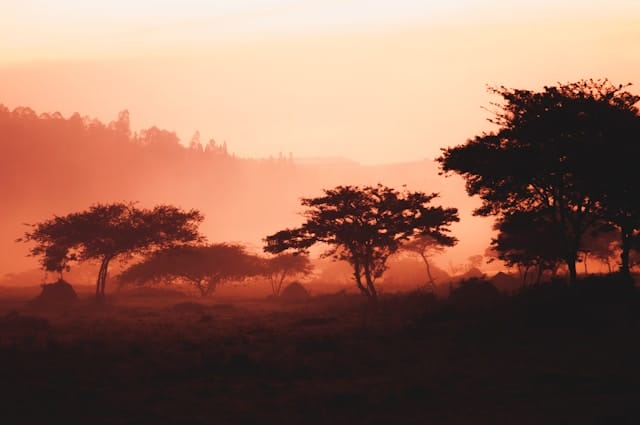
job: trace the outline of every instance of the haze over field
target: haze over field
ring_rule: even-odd
[[[116,155],[98,163],[100,156],[91,149],[64,163],[64,135],[46,143],[59,144],[60,160],[47,169],[49,150],[11,150],[12,139],[1,133],[3,160],[12,165],[2,173],[2,198],[7,200],[2,212],[1,247],[9,253],[0,260],[0,273],[28,267],[36,263],[23,257],[25,248],[12,242],[21,232],[20,224],[79,209],[98,201],[137,199],[144,203],[169,202],[201,209],[208,216],[202,228],[212,241],[237,240],[257,245],[267,233],[298,222],[298,197],[316,195],[321,188],[338,184],[377,183],[443,193],[442,204],[462,209],[462,222],[452,228],[462,243],[450,252],[456,262],[484,251],[489,242],[491,220],[469,217],[474,201],[467,198],[459,178],[442,179],[431,160],[445,147],[459,144],[489,128],[487,107],[495,100],[484,90],[487,84],[531,89],[580,78],[607,77],[616,83],[637,82],[640,69],[640,5],[631,1],[510,2],[467,0],[448,3],[404,0],[391,2],[358,0],[319,2],[255,0],[212,2],[195,1],[131,2],[28,1],[0,6],[0,102],[8,108],[30,107],[39,114],[59,111],[66,119],[75,112],[109,123],[124,109],[130,110],[133,132],[155,126],[175,133],[186,147],[198,130],[203,146],[212,138],[240,158],[293,157],[294,161],[254,162],[234,159],[226,170],[214,161],[202,166],[169,166],[171,154],[157,154],[147,163],[123,164]],[[316,163],[307,159],[329,157],[343,160]]]
[[[640,424],[640,181],[640,0],[0,0],[0,422],[10,424],[291,424],[582,424]]]

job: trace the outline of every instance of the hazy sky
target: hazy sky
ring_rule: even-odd
[[[135,129],[156,125],[174,131],[187,142],[197,129],[205,139],[227,140],[230,150],[241,156],[260,157],[292,152],[296,156],[344,156],[366,164],[436,157],[440,147],[457,144],[488,128],[484,107],[493,100],[486,92],[486,84],[531,88],[579,79],[608,77],[615,82],[640,84],[640,2],[619,0],[563,1],[531,1],[325,0],[321,1],[269,0],[198,1],[194,0],[104,1],[0,1],[0,102],[10,107],[29,106],[40,112],[61,111],[65,116],[75,111],[107,121],[129,108]]]

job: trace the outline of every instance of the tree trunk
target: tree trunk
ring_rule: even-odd
[[[358,263],[354,263],[354,278],[358,287],[362,294],[368,297],[370,296],[370,294],[368,288],[363,285],[362,280],[362,272],[360,267]]]
[[[576,284],[577,280],[576,258],[574,257],[568,257],[566,260],[569,272],[569,283],[572,285]]]
[[[631,246],[631,240],[633,231],[626,226],[622,228],[621,235],[622,240],[621,241],[622,248],[621,255],[621,259],[620,274],[624,277],[629,279],[631,278],[630,269],[629,258]]]
[[[523,286],[527,286],[527,280],[529,269],[531,267],[527,266],[525,268],[524,266],[524,271],[522,276],[523,282],[522,281]]]
[[[96,298],[100,301],[104,301],[105,297],[105,291],[107,275],[108,267],[109,263],[113,257],[109,256],[105,256],[102,260],[97,280],[96,285]]]
[[[536,281],[536,285],[539,285],[541,281],[542,276],[544,269],[542,264],[538,264],[538,267]]]
[[[99,271],[96,282],[96,299],[100,300],[101,298],[101,285],[103,272],[104,266],[104,259],[101,263]]]
[[[283,271],[281,275],[277,284],[277,286],[275,294],[277,296],[279,296],[283,285],[284,280],[286,276],[286,271]]]
[[[366,265],[364,269],[366,282],[368,291],[370,297],[373,301],[377,301],[377,292],[374,285],[370,269],[368,265]]]
[[[427,256],[422,253],[420,255],[422,258],[425,264],[428,278],[428,282],[427,283],[431,286],[432,290],[435,290],[435,282],[430,272],[430,265]]]

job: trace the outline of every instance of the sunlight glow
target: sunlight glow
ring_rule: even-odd
[[[640,15],[640,3],[626,0],[614,0],[606,2],[606,8],[601,0],[567,0],[560,3],[548,0],[512,2],[496,0],[461,0],[445,2],[432,0],[327,0],[323,1],[259,0],[210,1],[198,0],[156,0],[93,2],[74,0],[55,1],[47,0],[28,0],[0,4],[0,57],[0,61],[31,60],[41,58],[53,59],[63,57],[94,57],[106,54],[127,54],[141,49],[175,47],[186,43],[249,39],[260,39],[265,37],[361,31],[412,25],[416,26],[439,25],[454,26],[485,22],[551,21],[555,19],[577,19],[627,18]]]

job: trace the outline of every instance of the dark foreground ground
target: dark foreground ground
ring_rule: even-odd
[[[597,283],[573,288],[551,286],[509,298],[473,291],[446,302],[425,294],[386,295],[375,307],[352,295],[319,296],[302,303],[283,303],[265,300],[229,302],[220,299],[208,301],[154,296],[127,298],[123,296],[102,307],[83,300],[74,308],[51,312],[33,308],[9,294],[0,292],[0,424],[471,424],[640,424],[640,306],[636,290]]]

